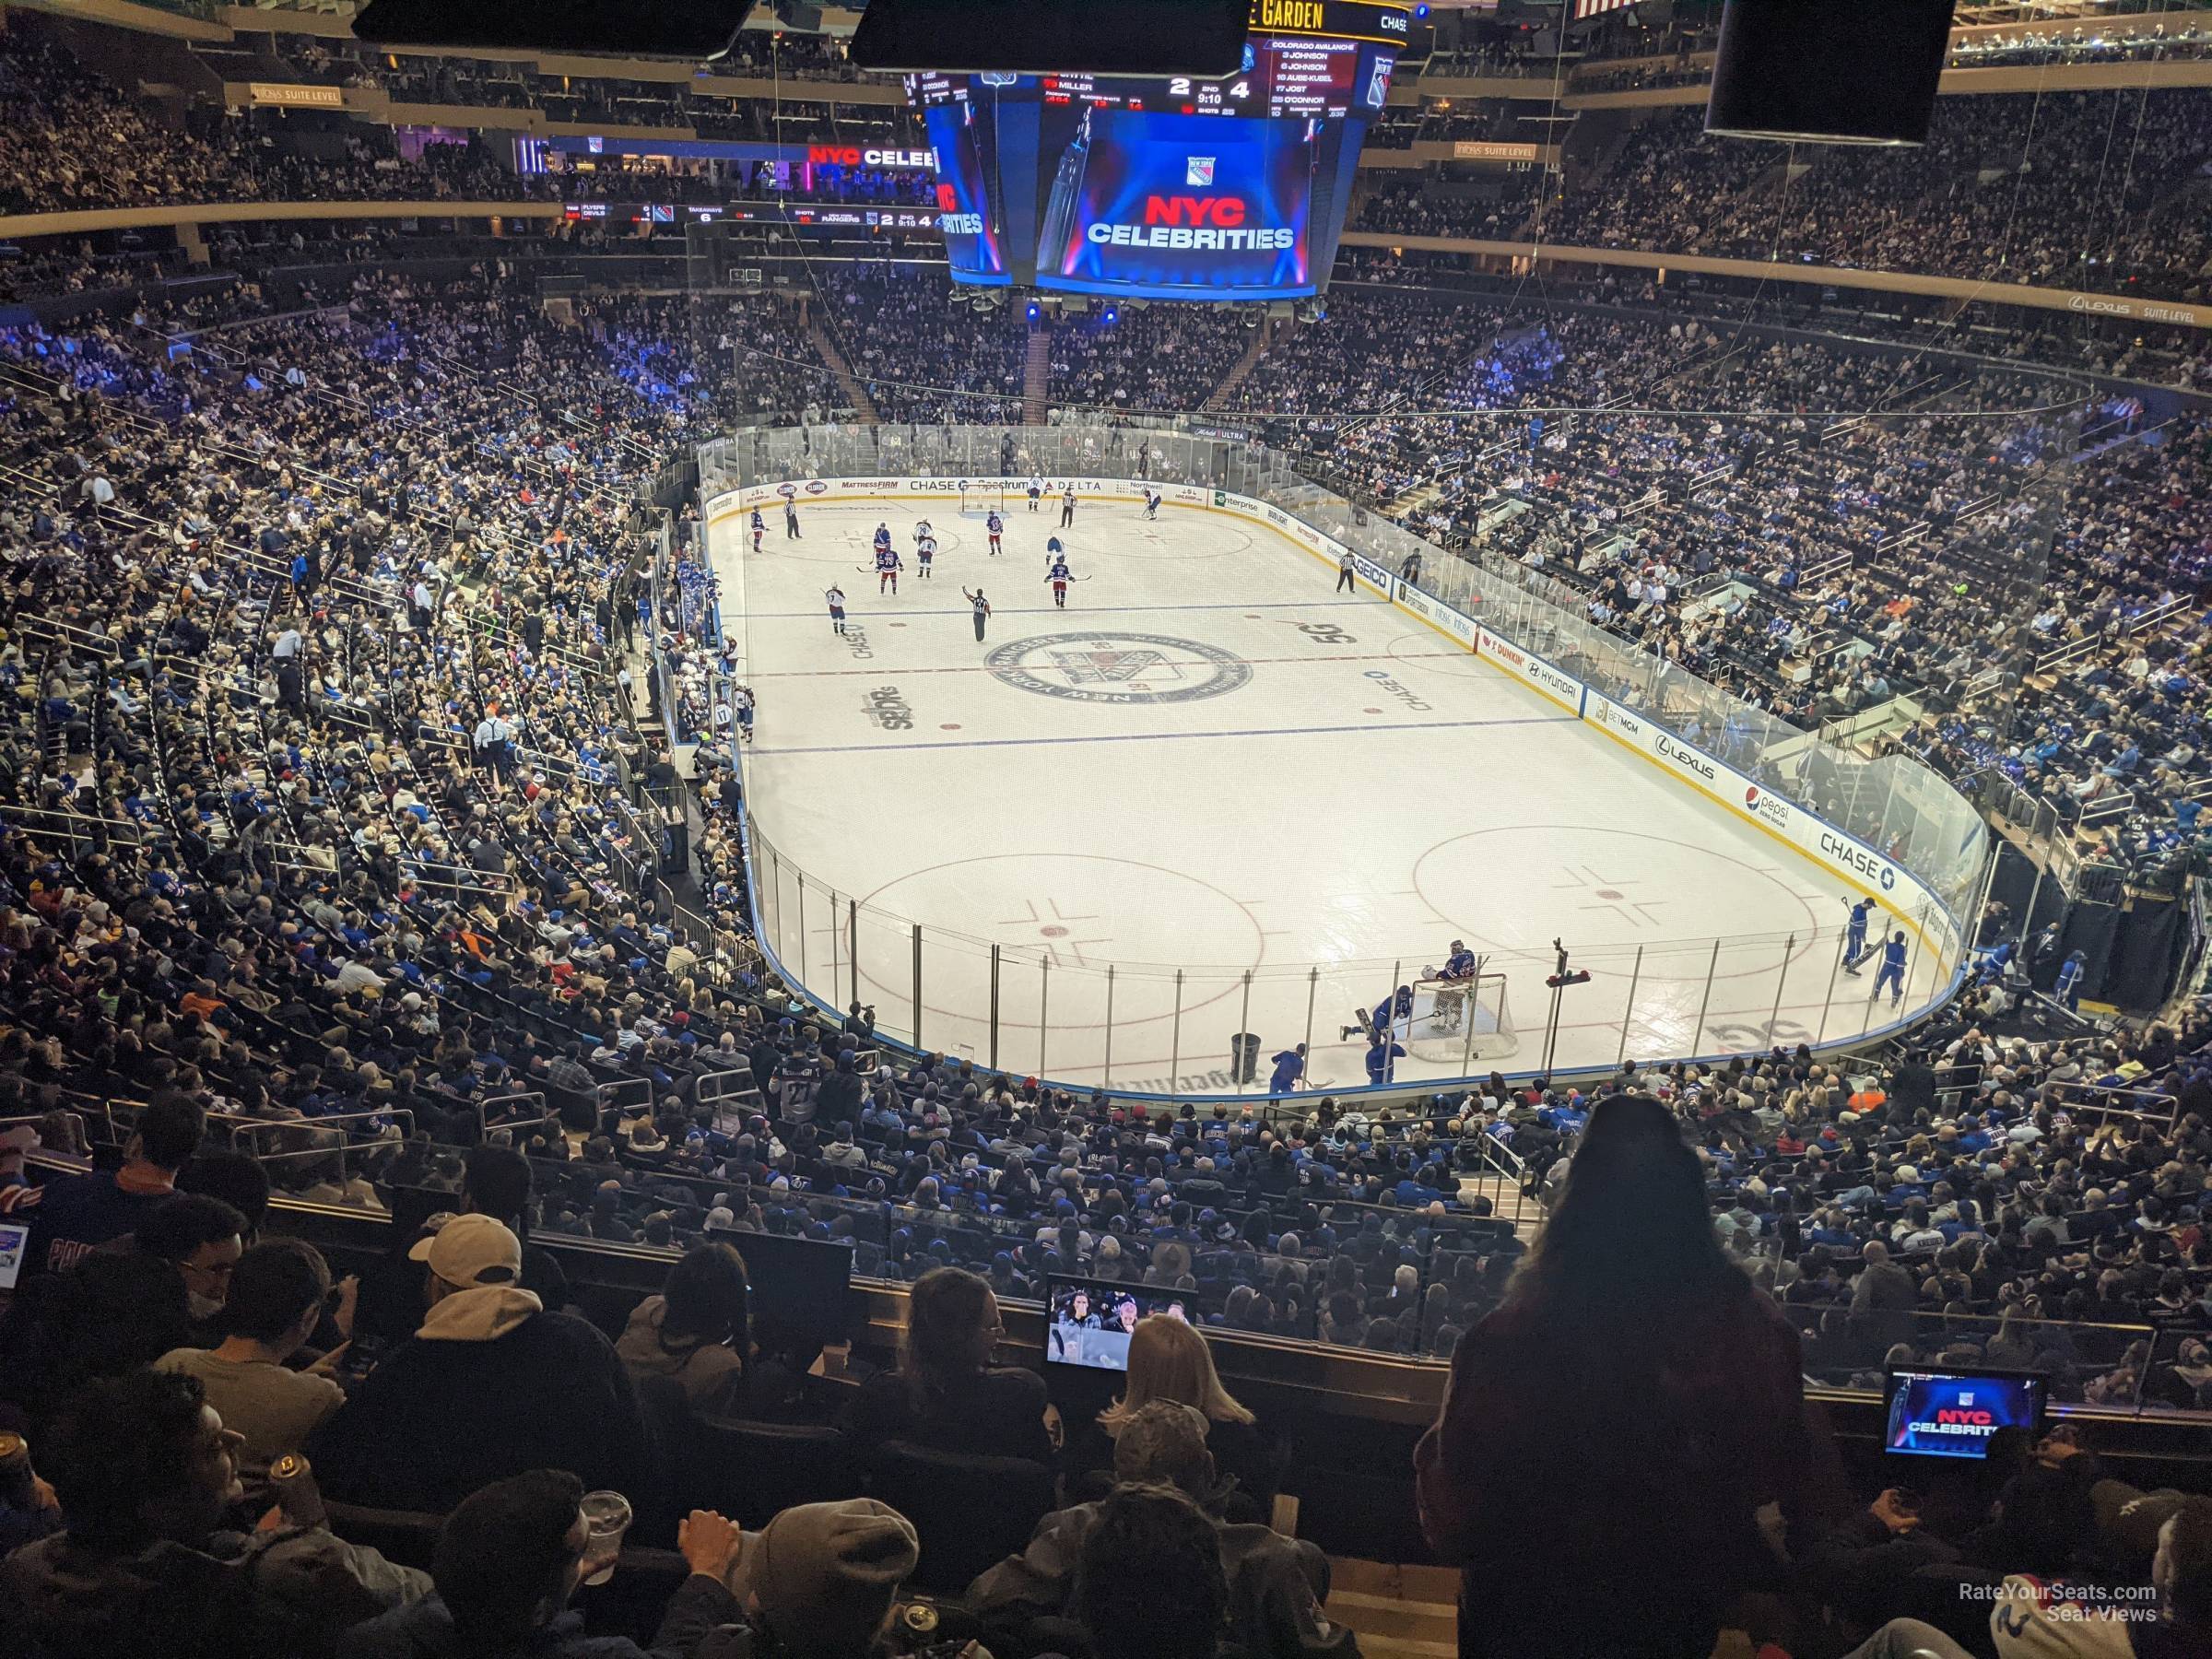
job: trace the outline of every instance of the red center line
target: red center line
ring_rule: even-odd
[[[879,663],[853,668],[752,672],[747,678],[754,682],[783,677],[801,679],[818,677],[861,677],[879,679],[911,674],[938,675],[982,673],[994,675],[999,671],[982,664],[938,667],[909,667]],[[1437,650],[1406,656],[1388,653],[1304,655],[1257,659],[1233,659],[1245,666],[1309,663],[1314,664],[1367,661],[1406,662],[1430,659],[1458,659],[1470,653]],[[1220,666],[1216,658],[1182,659],[1163,658],[1160,665],[1201,667]],[[1052,672],[1048,667],[1038,671]]]

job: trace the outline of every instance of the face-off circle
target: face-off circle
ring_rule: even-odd
[[[999,682],[1035,694],[1081,701],[1124,705],[1182,702],[1218,697],[1241,688],[1253,679],[1252,666],[1226,651],[1188,640],[1147,634],[1098,631],[1038,636],[1004,644],[988,653],[984,665]]]

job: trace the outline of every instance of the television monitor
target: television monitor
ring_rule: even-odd
[[[1044,1360],[1047,1364],[1117,1372],[1127,1371],[1130,1337],[1140,1319],[1152,1314],[1163,1314],[1197,1324],[1198,1304],[1196,1293],[1115,1282],[1047,1277]]]
[[[2000,1370],[1943,1370],[1921,1368],[1890,1368],[1886,1371],[1884,1450],[1894,1454],[1974,1460],[1985,1459],[1998,1430],[2018,1428],[2033,1439],[2039,1430],[2048,1404],[2048,1380],[2037,1373]]]

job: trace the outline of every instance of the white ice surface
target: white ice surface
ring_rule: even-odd
[[[1542,1061],[1555,936],[1594,980],[1563,994],[1555,1067],[1610,1066],[1621,1052],[1647,1060],[1841,1038],[1895,1017],[1867,1000],[1874,978],[1836,973],[1846,889],[1787,847],[1696,795],[1509,676],[1372,595],[1334,594],[1335,568],[1267,527],[1198,510],[1083,504],[1065,538],[1078,582],[1059,611],[1042,572],[1058,511],[1008,512],[1004,554],[989,558],[982,522],[929,502],[940,551],[930,581],[914,571],[910,504],[802,506],[803,539],[785,540],[779,512],[757,558],[735,512],[716,518],[709,542],[759,708],[746,769],[765,931],[788,971],[836,1006],[858,994],[894,1037],[914,1037],[912,924],[924,928],[922,1042],[991,1060],[991,945],[1000,946],[996,1061],[1015,1072],[1174,1093],[1227,1089],[1231,1033],[1253,1030],[1272,1056],[1312,1033],[1314,1086],[1362,1084],[1366,1041],[1340,1037],[1351,1011],[1442,959],[1456,936],[1508,974],[1517,1053],[1482,1054],[1476,1070],[1534,1071]],[[908,566],[896,594],[879,594],[867,544],[886,521]],[[982,585],[993,606],[985,643],[977,644],[962,588]],[[847,594],[850,638],[833,637],[822,592],[834,582]],[[1930,998],[1935,963],[1914,961],[1906,1006]],[[1398,1080],[1462,1069],[1408,1058]],[[995,671],[986,657],[1010,646],[1020,659]],[[1107,966],[1114,965],[1110,1057]]]

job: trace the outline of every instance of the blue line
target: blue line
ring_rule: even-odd
[[[754,747],[749,752],[756,757],[856,753],[901,753],[912,750],[1102,743],[1147,742],[1172,739],[1204,739],[1374,733],[1414,730],[1426,731],[1485,727],[1580,723],[1573,714],[1429,723],[1418,722],[1320,727],[1258,728],[1229,731],[1132,733],[1128,734],[971,740],[938,740],[904,744],[824,746],[792,747]]]

